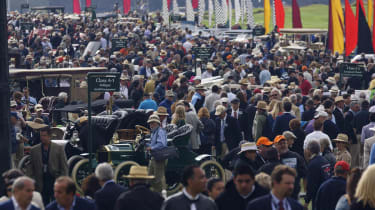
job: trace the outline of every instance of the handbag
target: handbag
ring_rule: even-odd
[[[162,149],[151,150],[151,155],[156,161],[160,161],[165,160],[171,158],[178,157],[178,151],[176,147],[174,146],[167,146],[169,147],[160,148]]]

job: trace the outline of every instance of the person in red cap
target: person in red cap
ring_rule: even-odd
[[[319,188],[316,197],[316,203],[315,205],[317,210],[335,209],[337,203],[341,196],[345,194],[346,192],[346,180],[348,175],[350,171],[350,167],[348,163],[344,161],[339,161],[335,164],[334,171],[334,176],[324,182]]]

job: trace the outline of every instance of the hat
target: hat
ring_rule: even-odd
[[[281,135],[277,135],[274,139],[274,143],[278,143],[279,142],[282,140],[286,140],[285,136]]]
[[[37,104],[36,106],[35,104],[35,109],[37,112],[42,111],[44,111],[43,106],[41,104]]]
[[[216,70],[215,69],[215,68],[212,63],[208,63],[206,67],[206,69]]]
[[[154,114],[152,114],[149,118],[147,122],[148,123],[156,122],[156,123],[160,124],[160,119],[158,115]]]
[[[371,106],[369,110],[370,113],[375,113],[375,106]]]
[[[344,161],[340,161],[336,162],[336,163],[334,167],[336,169],[340,169],[346,171],[350,172],[348,171],[350,171],[350,167],[348,163]]]
[[[235,99],[231,100],[231,103],[236,104],[240,102],[241,101],[237,98],[233,98]]]
[[[250,73],[250,75],[249,73],[247,77],[249,78],[254,77],[253,73]]]
[[[130,80],[128,76],[124,75],[121,75],[120,80]]]
[[[123,65],[125,65],[129,64],[129,62],[126,58],[125,61],[124,60]]]
[[[258,109],[267,110],[267,105],[265,101],[258,101],[256,109],[257,108]]]
[[[337,139],[333,139],[333,141],[347,143],[348,144],[349,143],[348,138],[349,137],[345,134],[341,133],[339,133],[336,138]]]
[[[325,81],[332,84],[336,84],[336,81],[334,77],[327,77],[329,78]]]
[[[328,113],[324,111],[317,111],[314,116],[315,120],[316,119],[320,117],[328,117]]]
[[[217,116],[221,114],[226,111],[226,108],[222,105],[218,105],[216,108],[215,115]]]
[[[172,90],[167,90],[165,96],[168,97],[174,97],[174,94]]]
[[[264,93],[268,93],[271,92],[271,87],[264,87],[263,90]]]
[[[220,99],[221,103],[228,103],[229,102],[228,98],[224,97]]]
[[[263,145],[268,146],[274,145],[273,144],[273,142],[268,139],[270,138],[264,137],[260,137],[257,142],[256,145],[259,146]]]
[[[206,91],[206,89],[203,85],[199,85],[195,87],[195,90],[202,90]]]
[[[141,56],[142,54],[143,56],[143,52],[142,51],[138,51],[137,55]]]
[[[129,175],[127,175],[123,176],[123,177],[131,179],[154,179],[154,176],[150,175],[148,175],[148,171],[146,166],[140,166],[134,165],[130,167]]]
[[[290,131],[284,131],[282,135],[287,139],[294,138],[292,139],[296,139],[298,138],[294,135],[295,134]]]
[[[342,101],[344,101],[344,100],[343,96],[338,96],[336,97],[335,98],[335,103]]]
[[[43,119],[40,118],[36,118],[32,121],[26,121],[26,124],[30,127],[34,129],[41,129],[49,126],[45,124],[44,123]]]
[[[237,153],[238,155],[242,153],[242,152],[249,151],[256,151],[258,150],[256,144],[253,142],[247,142],[242,144],[241,143],[241,147],[240,145],[241,149],[240,152]]]
[[[338,93],[339,91],[338,87],[334,86],[329,90],[329,92],[333,92]]]
[[[10,107],[16,107],[17,105],[16,101],[12,100],[11,102],[10,100]]]
[[[168,116],[169,114],[168,115],[166,107],[162,106],[159,106],[156,112],[154,112],[154,114],[164,116]]]
[[[161,50],[160,55],[161,56],[166,56],[167,54],[168,53],[164,50]]]
[[[240,80],[239,84],[242,85],[249,85],[249,84],[247,79],[243,79],[241,80]]]
[[[195,76],[193,80],[195,81],[196,80],[201,80],[201,77],[199,76]]]

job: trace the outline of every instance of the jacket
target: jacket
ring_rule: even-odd
[[[96,210],[96,206],[95,206],[94,202],[91,201],[86,199],[82,198],[76,196],[75,199],[75,204],[72,210]],[[46,210],[59,210],[58,205],[56,201],[54,201],[49,204],[49,205],[46,206]]]
[[[276,119],[274,123],[273,130],[273,135],[282,135],[283,132],[286,131],[290,130],[289,126],[289,122],[296,117],[294,117],[294,116],[289,113],[285,113],[280,116],[276,117]]]
[[[185,121],[187,124],[191,124],[193,127],[193,129],[190,135],[190,142],[192,149],[196,150],[199,149],[200,145],[201,145],[200,136],[200,131],[203,130],[203,124],[198,118],[196,114],[192,111],[188,111],[187,113],[186,111]]]
[[[340,198],[340,197],[346,193],[346,179],[342,177],[338,176],[337,177],[335,176],[325,181],[319,188],[316,197],[315,202],[316,210],[322,210],[335,209],[337,203]]]
[[[336,159],[336,162],[340,161],[344,161],[348,163],[350,166],[351,164],[351,154],[346,150],[344,151],[336,151],[335,155]],[[365,168],[368,165],[364,165]]]
[[[256,140],[262,136],[263,130],[266,125],[267,127],[267,113],[261,113],[257,112],[255,115],[255,116],[252,129],[253,137],[254,140]]]
[[[95,192],[94,197],[95,202],[97,209],[98,210],[105,210],[109,209],[113,210],[117,199],[120,195],[120,194],[126,190],[125,188],[117,184],[113,181],[110,181],[105,184],[102,188]]]
[[[224,141],[227,145],[229,150],[231,150],[238,146],[239,143],[242,139],[239,126],[237,120],[232,117],[227,115],[226,118],[224,128]],[[215,135],[215,143],[217,154],[221,154],[220,129],[221,131],[221,120],[218,116],[215,121],[216,126]]]
[[[64,149],[63,147],[55,143],[51,142],[49,150],[48,168],[48,172],[55,178],[68,175],[68,171],[67,160]],[[42,147],[41,143],[32,147],[30,151],[31,160],[31,164],[28,176],[33,177],[35,180],[36,185],[35,187],[38,192],[42,192],[43,186],[43,176]]]
[[[365,139],[364,144],[364,158],[363,156],[364,162],[363,167],[366,168],[369,164],[370,154],[372,146],[375,144],[375,136],[374,136],[372,137],[371,137],[367,139]]]
[[[13,205],[13,201],[14,200],[10,199],[9,200],[2,203],[0,203],[0,210],[15,210],[14,203]],[[30,210],[40,210],[40,209],[36,207],[33,205],[32,204]]]
[[[159,98],[160,100],[164,100],[166,89],[160,82],[159,86],[158,84],[155,90],[155,92],[159,94]]]
[[[272,196],[273,195],[269,194],[260,197],[252,201],[248,204],[246,209],[249,210],[273,210],[272,205]],[[292,210],[303,210],[303,206],[297,201],[291,198],[286,198]]]
[[[144,184],[137,184],[133,186],[127,191],[122,193],[118,198],[116,202],[114,210],[133,210],[137,209],[142,210],[160,210],[164,199],[160,195],[160,194],[152,191]]]
[[[335,118],[337,127],[338,127],[340,134],[342,131],[343,133],[345,129],[344,114],[336,107],[333,112],[333,114]]]
[[[348,135],[349,139],[349,142],[353,144],[357,144],[357,140],[356,135],[354,131],[353,124],[354,117],[354,113],[350,110],[347,112],[346,112],[344,120],[345,124],[344,123],[345,127],[344,133]]]
[[[204,117],[199,120],[202,122],[204,128],[200,133],[200,138],[202,145],[210,145],[210,146],[214,145],[215,131],[215,123],[212,119]]]
[[[244,210],[249,202],[253,200],[269,193],[269,191],[256,183],[254,183],[255,188],[254,189],[250,196],[245,199],[239,194],[235,187],[235,185],[231,179],[227,184],[225,189],[219,196],[215,201],[219,210]]]
[[[244,133],[244,139],[250,141],[255,141],[253,138],[253,131],[252,131],[254,120],[256,113],[257,110],[255,105],[254,104],[250,104],[245,110],[245,113],[244,113],[246,116],[244,122],[245,122]]]
[[[183,193],[185,192],[181,192],[169,197],[163,204],[161,209],[164,210],[191,210],[191,205],[192,201]],[[217,207],[213,201],[204,195],[200,193],[198,198],[194,203],[195,205],[197,210],[203,209],[206,210],[217,210]]]

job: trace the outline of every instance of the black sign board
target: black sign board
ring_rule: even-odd
[[[253,28],[253,36],[261,36],[265,34],[265,28],[261,26],[256,26],[258,27]]]
[[[179,15],[171,15],[171,21],[173,22],[182,21],[182,17]]]
[[[363,64],[351,63],[340,63],[339,69],[342,77],[362,77],[363,75],[364,69],[365,71]]]
[[[197,47],[193,47],[192,49],[194,54],[197,57],[195,58],[200,58],[202,60],[207,60],[211,57],[212,53],[212,48]]]
[[[22,32],[26,32],[30,33],[34,28],[34,23],[28,22],[21,22],[20,24],[21,30]]]
[[[128,40],[126,39],[112,39],[112,51],[116,51],[127,47],[127,44]]]
[[[91,92],[115,92],[119,91],[120,87],[120,73],[110,73],[102,72],[100,73],[88,73],[88,91]]]

